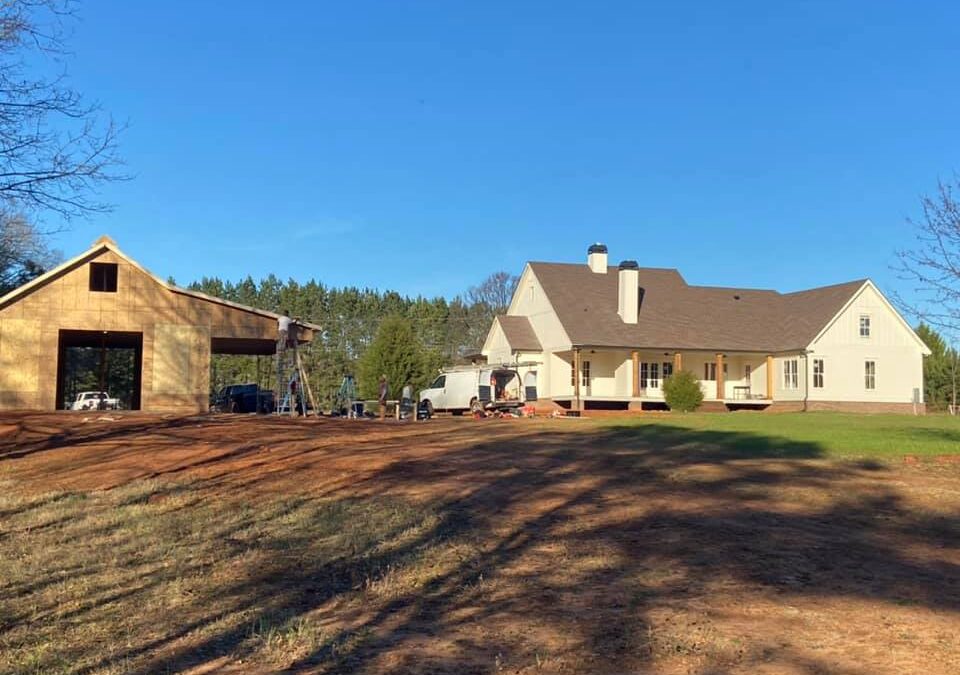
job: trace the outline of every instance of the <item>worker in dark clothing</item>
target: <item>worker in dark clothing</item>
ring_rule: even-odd
[[[378,393],[379,413],[381,422],[385,419],[386,411],[386,405],[388,390],[388,384],[386,375],[382,374],[379,380]]]

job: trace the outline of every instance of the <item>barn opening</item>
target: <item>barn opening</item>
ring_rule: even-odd
[[[102,391],[119,400],[119,408],[126,410],[139,410],[141,406],[141,392],[143,349],[143,334],[138,332],[59,330],[56,406],[58,410],[69,410],[78,393],[86,391]]]
[[[276,344],[275,340],[240,338],[214,338],[211,342],[210,383],[211,397],[224,387],[230,385],[254,383],[267,390],[274,390],[276,383],[275,356]]]

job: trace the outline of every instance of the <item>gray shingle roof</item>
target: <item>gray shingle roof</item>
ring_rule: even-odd
[[[606,274],[593,273],[587,265],[535,262],[530,264],[573,344],[579,346],[780,352],[805,348],[865,282],[860,280],[788,294],[767,290],[689,286],[676,269],[639,268],[639,286],[644,289],[638,324],[625,324],[618,315],[618,270],[611,266]]]
[[[497,319],[513,351],[523,351],[538,352],[542,350],[542,346],[526,316],[520,316],[500,315]]]

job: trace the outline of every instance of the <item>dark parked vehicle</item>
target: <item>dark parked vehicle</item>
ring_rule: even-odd
[[[246,413],[259,413],[266,414],[271,413],[276,409],[273,391],[261,389],[257,384],[247,384],[229,385],[221,389],[214,398],[211,408],[217,412]]]

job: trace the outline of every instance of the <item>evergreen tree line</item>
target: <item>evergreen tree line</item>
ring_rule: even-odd
[[[947,410],[950,406],[954,406],[954,411],[960,400],[960,350],[950,346],[943,336],[927,324],[921,323],[916,330],[918,335],[931,350],[932,354],[924,359],[924,393],[928,410],[937,411]]]
[[[313,392],[321,408],[329,408],[345,374],[355,375],[363,398],[375,398],[379,374],[386,374],[409,381],[390,381],[390,398],[397,398],[404,383],[419,389],[427,385],[440,366],[463,361],[481,349],[494,316],[505,311],[518,278],[501,272],[491,276],[479,285],[452,299],[403,296],[396,292],[354,287],[331,287],[314,280],[302,284],[292,279],[283,282],[273,275],[256,282],[249,276],[237,283],[206,277],[189,285],[189,289],[265,310],[281,313],[322,326],[312,343],[301,351]],[[215,391],[228,384],[255,382],[268,389],[276,389],[273,357],[267,356],[213,355],[210,388]],[[365,365],[361,361],[372,345],[380,327],[388,319],[389,334],[380,341],[392,341],[392,346],[377,349]],[[398,370],[389,363],[395,353],[406,365]],[[402,336],[404,350],[400,353],[397,332]]]

